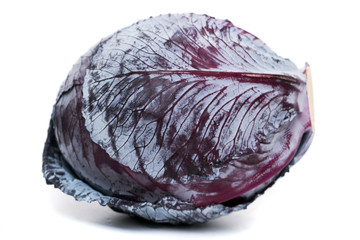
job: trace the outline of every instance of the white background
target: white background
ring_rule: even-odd
[[[0,157],[0,239],[196,239],[330,239],[360,239],[360,199],[359,194],[360,176],[360,120],[359,116],[360,94],[360,47],[359,8],[354,1],[228,1],[224,0],[208,1],[183,0],[171,1],[150,0],[114,1],[1,1],[0,6]],[[307,60],[312,68],[315,103],[316,133],[312,146],[302,160],[284,177],[246,210],[204,224],[192,226],[166,226],[135,220],[125,215],[116,213],[95,203],[91,204],[79,202],[46,184],[41,172],[42,152],[52,108],[58,89],[76,60],[102,38],[141,19],[161,14],[183,12],[206,13],[215,17],[230,20],[236,25],[258,36],[280,55],[291,59],[301,68]]]

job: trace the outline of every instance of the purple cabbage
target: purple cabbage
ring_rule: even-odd
[[[117,211],[131,214],[156,222],[181,223],[203,222],[245,208],[287,171],[305,152],[310,145],[313,134],[313,123],[308,91],[309,84],[309,68],[301,72],[292,62],[277,55],[255,36],[235,26],[227,20],[219,20],[205,15],[187,14],[169,14],[141,21],[121,30],[106,38],[81,57],[70,72],[58,95],[51,119],[43,156],[43,172],[48,184],[52,184],[77,200],[96,201]]]

